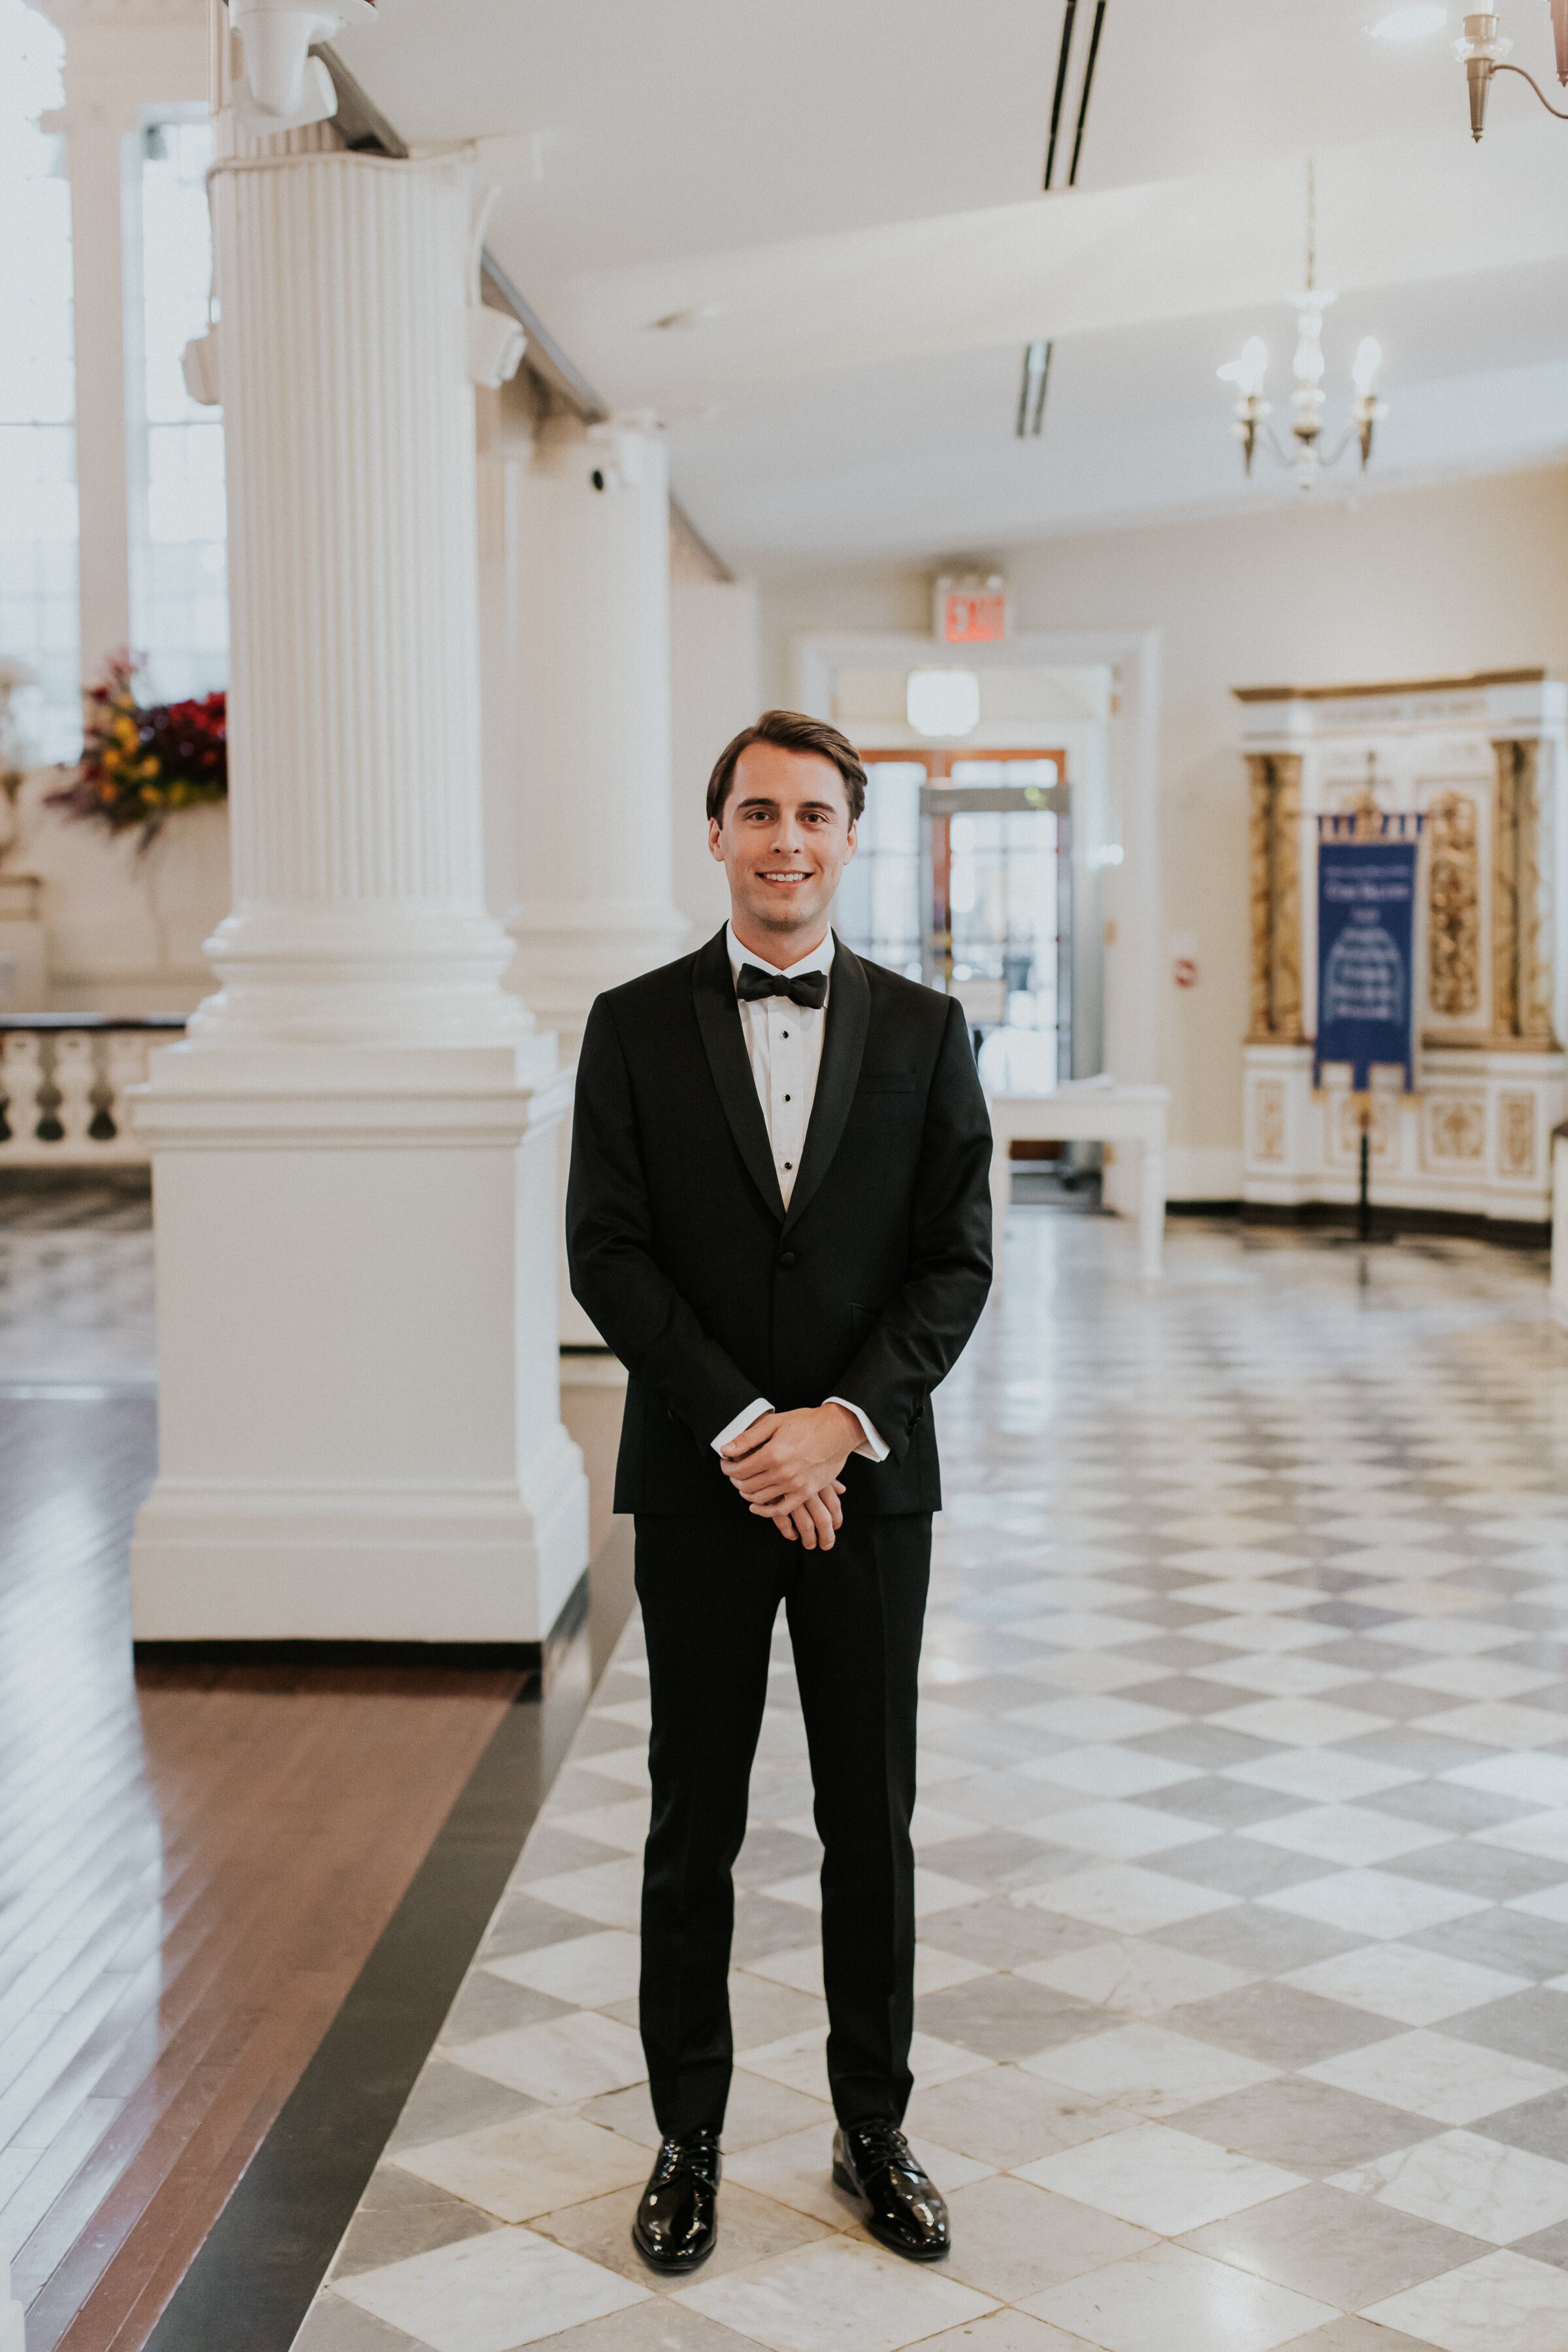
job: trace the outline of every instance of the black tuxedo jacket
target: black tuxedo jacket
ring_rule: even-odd
[[[928,1512],[940,1507],[939,1461],[927,1401],[968,1341],[991,1282],[988,1117],[961,1003],[859,959],[836,940],[818,1084],[788,1212],[782,1200],[721,931],[699,951],[598,997],[586,1024],[578,1073],[566,1223],[574,1293],[630,1374],[615,1491],[616,1511],[654,1514],[747,1513],[712,1452],[712,1438],[759,1396],[784,1412],[838,1395],[862,1407],[891,1451],[880,1465],[852,1454],[844,1472],[846,1517]]]

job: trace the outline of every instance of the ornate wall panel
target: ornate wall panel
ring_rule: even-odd
[[[1299,1042],[1302,1036],[1300,817],[1301,760],[1298,754],[1249,755],[1250,810],[1251,979],[1249,1042]]]
[[[1498,1158],[1500,1173],[1508,1177],[1533,1178],[1537,1171],[1537,1104],[1533,1093],[1501,1093],[1498,1099]]]
[[[1541,744],[1534,739],[1504,739],[1492,741],[1497,774],[1494,826],[1492,913],[1493,1023],[1496,1033],[1548,1046],[1554,1043],[1550,1005],[1552,941],[1542,903]]]
[[[1481,920],[1478,807],[1473,794],[1449,791],[1434,801],[1427,811],[1428,871],[1428,1000],[1433,1014],[1457,1019],[1475,1013],[1480,1003]]]
[[[1486,1098],[1483,1091],[1432,1094],[1426,1098],[1424,1142],[1426,1160],[1429,1166],[1483,1161],[1486,1149]]]
[[[1345,1089],[1337,1089],[1326,1097],[1331,1136],[1331,1158],[1336,1161],[1359,1161],[1361,1129],[1359,1098]],[[1371,1094],[1371,1158],[1374,1164],[1397,1158],[1397,1124],[1402,1097],[1378,1087]]]
[[[1260,1161],[1283,1162],[1286,1157],[1286,1088],[1282,1080],[1266,1079],[1258,1081],[1254,1089],[1254,1157]]]

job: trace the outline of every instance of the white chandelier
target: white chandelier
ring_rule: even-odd
[[[1297,339],[1292,365],[1296,386],[1291,395],[1293,450],[1283,447],[1266,420],[1272,409],[1261,397],[1268,354],[1261,337],[1249,337],[1239,357],[1217,369],[1218,379],[1237,386],[1234,432],[1242,443],[1246,472],[1249,478],[1259,442],[1282,468],[1294,472],[1301,492],[1310,493],[1321,475],[1335,467],[1353,443],[1359,446],[1363,472],[1371,459],[1374,424],[1387,413],[1386,404],[1375,398],[1374,386],[1383,354],[1377,341],[1369,335],[1358,345],[1351,370],[1356,396],[1344,434],[1331,454],[1322,447],[1325,363],[1321,336],[1324,311],[1336,299],[1334,293],[1316,287],[1315,173],[1310,161],[1307,168],[1308,232],[1304,291],[1290,298],[1297,313]]]

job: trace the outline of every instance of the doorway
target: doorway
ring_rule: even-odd
[[[1070,787],[1065,750],[1025,747],[979,753],[923,748],[895,752],[865,751],[868,789],[858,854],[841,883],[836,919],[840,934],[858,952],[960,999],[977,1043],[1005,1028],[1021,1054],[1038,1065],[1037,1083],[1048,1085],[1073,1073],[1073,876]]]

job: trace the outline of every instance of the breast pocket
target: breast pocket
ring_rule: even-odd
[[[863,1072],[857,1087],[857,1095],[914,1095],[920,1091],[920,1081],[915,1073],[896,1071]]]

